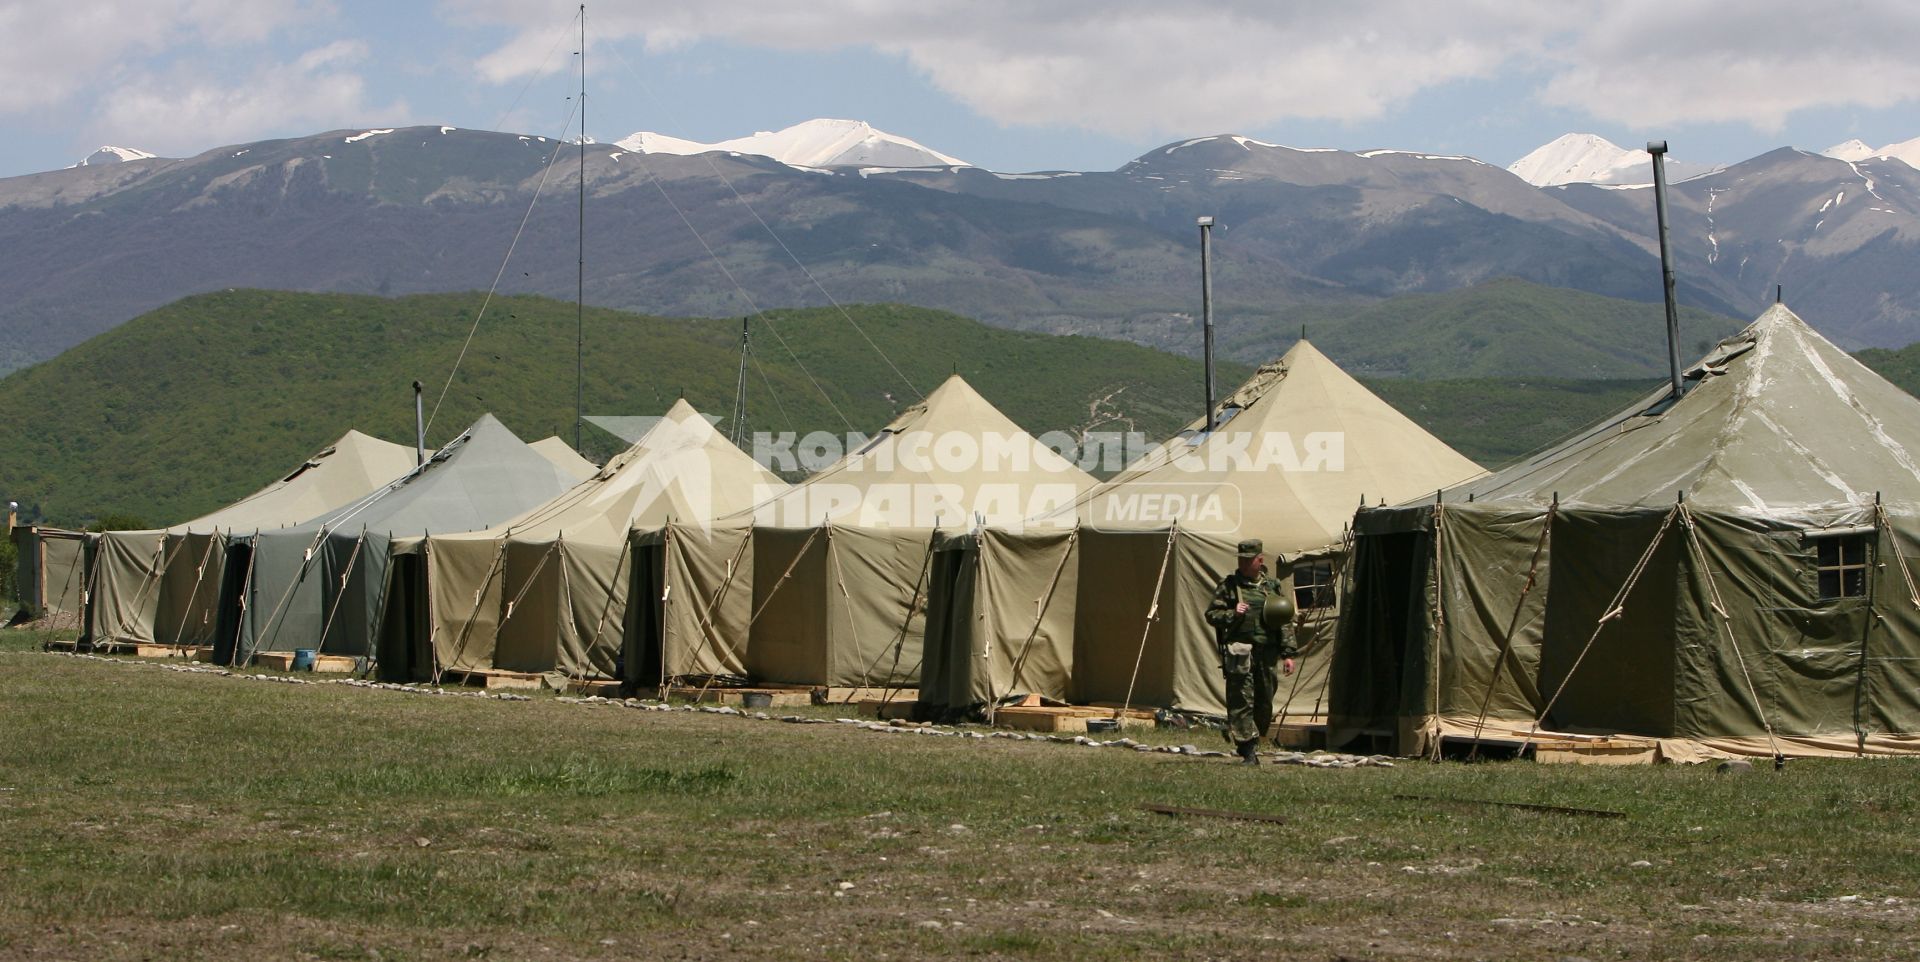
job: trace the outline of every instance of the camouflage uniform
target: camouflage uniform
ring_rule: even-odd
[[[1217,588],[1204,617],[1215,628],[1226,685],[1227,736],[1245,755],[1267,731],[1272,721],[1274,700],[1279,684],[1279,661],[1297,656],[1297,645],[1291,627],[1283,630],[1280,638],[1272,638],[1261,624],[1261,611],[1268,599],[1279,597],[1285,589],[1262,569],[1251,579],[1236,572],[1227,576]],[[1231,655],[1227,646],[1237,643],[1251,644],[1251,654]],[[1236,614],[1235,607],[1244,600],[1249,609],[1243,614]]]

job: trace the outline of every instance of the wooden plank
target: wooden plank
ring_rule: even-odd
[[[910,700],[917,698],[918,690],[917,686],[901,688],[865,687],[829,687],[822,689],[816,689],[818,696],[815,703],[832,705],[847,704],[868,700],[885,700],[890,698],[897,701],[903,698]]]
[[[750,693],[767,697],[768,707],[795,707],[814,704],[813,692],[809,689],[782,688],[776,689],[758,687],[748,688],[727,688],[715,687],[703,689],[694,686],[668,688],[666,694],[667,700],[690,701],[739,707],[745,707],[745,696]]]
[[[488,690],[539,690],[545,685],[544,676],[538,674],[495,670],[476,669],[472,670],[448,670],[441,675],[443,683],[463,684],[481,687]]]
[[[993,711],[994,726],[1020,730],[1059,733],[1082,733],[1088,731],[1087,722],[1092,719],[1111,719],[1117,714],[1114,710],[1081,706],[1063,707],[1002,707]],[[1151,713],[1132,711],[1125,714],[1120,720],[1122,728],[1152,727],[1155,723]]]
[[[1641,765],[1652,765],[1658,760],[1658,749],[1653,746],[1626,744],[1593,745],[1588,743],[1556,746],[1537,745],[1534,750],[1534,761],[1544,764]]]
[[[1288,748],[1303,749],[1324,748],[1326,744],[1326,726],[1322,724],[1276,724],[1271,732],[1272,741],[1277,745]]]
[[[321,673],[352,673],[356,667],[356,659],[350,656],[330,655],[317,655],[312,670]]]
[[[253,667],[284,671],[292,670],[294,652],[276,652],[258,652],[253,655],[252,662]]]
[[[621,681],[608,679],[576,679],[569,682],[567,689],[568,693],[581,696],[615,698],[621,697]]]
[[[897,698],[890,701],[879,699],[871,699],[861,700],[855,703],[860,715],[881,720],[902,719],[913,719],[918,707],[915,700]]]

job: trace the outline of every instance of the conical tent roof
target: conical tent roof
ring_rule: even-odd
[[[1448,487],[1485,472],[1349,376],[1309,342],[1302,339],[1280,359],[1263,366],[1218,406],[1214,429],[1201,437],[1199,422],[1146,455],[1084,499],[1078,514],[1087,525],[1102,530],[1161,529],[1177,518],[1183,528],[1203,533],[1262,537],[1270,550],[1297,551],[1337,542],[1362,498],[1395,502]]]
[[[298,524],[363,498],[405,474],[415,466],[414,450],[350,430],[339,440],[303,461],[294,471],[237,502],[196,519],[163,530],[111,532],[100,536],[88,631],[99,640],[201,643],[213,632],[212,609],[224,568],[224,553],[211,543],[227,535],[246,536]]]
[[[1775,305],[1742,331],[1730,337],[1685,373],[1683,398],[1669,404],[1665,387],[1600,425],[1544,453],[1448,493],[1447,500],[1520,500],[1545,504],[1558,495],[1562,502],[1615,506],[1670,504],[1682,491],[1690,505],[1756,514],[1788,514],[1808,508],[1869,505],[1878,494],[1890,501],[1920,501],[1920,402],[1825,339],[1785,306]]]
[[[426,464],[382,491],[302,524],[293,530],[357,531],[363,528],[394,536],[472,530],[486,527],[552,497],[574,484],[570,474],[517,437],[490,414],[484,414],[468,429],[429,458]]]
[[[556,498],[486,533],[522,540],[539,540],[563,533],[567,541],[624,545],[630,528],[654,528],[671,520],[699,521],[733,513],[788,485],[720,434],[691,404],[681,399],[634,444],[585,481]]]
[[[337,441],[311,456],[291,473],[232,504],[167,530],[177,533],[201,533],[275,528],[299,523],[345,505],[398,478],[416,466],[414,449],[350,430]]]
[[[584,481],[594,476],[599,470],[593,463],[581,455],[563,440],[557,436],[549,436],[530,443],[529,447],[542,455],[576,481]]]
[[[567,472],[526,444],[490,415],[485,415],[416,470],[378,492],[295,527],[263,533],[253,541],[247,599],[240,612],[242,625],[234,640],[242,656],[254,651],[322,647],[337,653],[367,654],[385,585],[391,539],[440,531],[469,531],[493,525],[552,498],[573,485]]]
[[[1070,503],[1096,483],[1092,477],[1021,429],[956,374],[919,403],[905,410],[867,443],[783,494],[753,508],[754,522],[798,527],[823,522],[891,527],[959,526],[978,520],[989,525],[1014,524]]]

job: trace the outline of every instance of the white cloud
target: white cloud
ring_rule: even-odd
[[[940,89],[990,119],[1009,124],[1070,125],[1126,136],[1255,128],[1291,120],[1370,120],[1394,110],[1422,90],[1461,80],[1522,77],[1536,88],[1517,95],[1634,127],[1679,122],[1733,122],[1773,131],[1796,109],[1844,105],[1879,107],[1920,98],[1920,7],[1903,0],[1866,0],[1818,9],[1784,0],[1729,4],[1696,0],[1618,0],[1605,4],[1547,5],[1491,0],[1394,0],[1336,4],[1155,0],[984,0],[963,4],[906,4],[876,0],[707,0],[626,10],[589,8],[589,42],[641,37],[651,50],[669,50],[708,38],[784,50],[822,51],[862,46],[901,57]],[[441,14],[451,21],[510,27],[517,34],[478,63],[483,77],[497,82],[570,67],[571,42],[549,3],[532,0],[442,0]]]
[[[126,71],[128,63],[187,46],[226,48],[261,42],[273,33],[329,14],[332,5],[324,0],[68,0],[56,3],[43,0],[0,0],[0,114],[41,109],[86,93]]]
[[[134,75],[99,97],[96,122],[104,139],[112,139],[164,154],[197,152],[211,144],[251,140],[272,132],[302,133],[376,122],[405,123],[409,118],[404,102],[370,105],[364,80],[354,69],[368,55],[365,45],[356,41],[339,41],[301,53],[289,63],[265,66],[238,80],[209,76],[191,64],[181,63],[162,73]]]
[[[1581,110],[1599,119],[1641,126],[1688,122],[1736,122],[1767,133],[1778,133],[1794,111],[1834,106],[1887,107],[1920,99],[1920,60],[1913,55],[1920,38],[1920,5],[1874,0],[1811,7],[1786,0],[1757,0],[1736,5],[1689,3],[1618,3],[1583,21],[1583,29],[1548,53],[1555,72],[1539,95],[1548,104]]]

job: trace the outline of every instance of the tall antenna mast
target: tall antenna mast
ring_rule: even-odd
[[[1200,232],[1202,288],[1203,342],[1205,392],[1206,409],[1202,422],[1200,436],[1208,435],[1213,428],[1215,394],[1213,346],[1214,330],[1212,307],[1212,287],[1210,257],[1210,238],[1214,220],[1213,216],[1199,216],[1197,222]]]
[[[585,3],[579,5],[579,53],[580,66],[579,135],[578,143],[579,171],[578,206],[576,324],[576,388],[575,451],[580,449],[583,418],[584,381],[584,211],[586,124],[586,62]]]
[[[732,441],[738,447],[745,436],[747,412],[747,367],[751,350],[750,341],[750,318],[743,318],[742,323],[741,352],[736,393],[734,427]]]
[[[1679,335],[1676,299],[1676,278],[1671,259],[1664,165],[1664,155],[1668,149],[1666,141],[1649,141],[1646,148],[1652,159],[1656,208],[1658,243],[1662,266],[1664,301],[1670,368],[1670,397],[1677,401],[1682,396],[1682,387],[1678,340]]]

